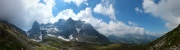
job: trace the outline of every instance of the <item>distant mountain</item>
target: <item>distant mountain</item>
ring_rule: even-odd
[[[37,46],[39,45],[35,43],[37,42],[34,42],[30,40],[23,34],[26,32],[13,25],[8,23],[9,22],[4,22],[0,21],[0,50],[34,50],[36,45]]]
[[[39,30],[39,28],[38,28],[39,26],[37,26],[38,24],[37,22],[34,23],[33,26],[37,26],[37,27],[33,27],[32,29],[34,29],[34,30],[30,30],[30,32],[32,31],[32,32],[39,33],[37,34],[38,35],[38,37],[42,34],[42,39],[38,38],[33,40],[44,40],[39,43],[35,42],[29,39],[29,38],[27,38],[27,36],[26,37],[24,33],[26,32],[18,28],[18,27],[15,26],[6,22],[2,22],[0,21],[0,50],[129,50],[129,49],[133,49],[133,50],[139,50],[139,48],[143,48],[143,47],[140,47],[144,45],[134,45],[134,44],[121,44],[119,43],[119,44],[110,44],[110,45],[99,45],[99,44],[90,43],[91,41],[90,42],[85,41],[85,42],[82,42],[83,40],[82,41],[76,41],[76,39],[74,39],[75,41],[73,41],[73,39],[70,39],[68,38],[66,40],[69,39],[70,41],[65,41],[65,39],[61,39],[66,37],[63,36],[64,34],[61,35],[60,33],[62,32],[58,32],[59,29],[56,28],[56,27],[54,28],[54,26],[52,24],[42,24],[42,25],[40,25],[40,30],[41,32],[39,32],[35,30]],[[86,25],[87,24],[87,26],[83,26],[83,28],[79,28],[83,30],[80,30],[80,32],[79,33],[77,32],[77,34],[73,34],[73,36],[72,36],[73,38],[79,38],[79,37],[82,37],[82,39],[90,38],[91,40],[97,40],[95,42],[99,42],[99,43],[102,42],[102,43],[108,42],[108,40],[106,41],[103,38],[107,38],[93,30],[92,30],[93,28],[92,26],[90,26],[90,24],[84,23],[84,24],[82,23],[83,25]],[[85,33],[89,31],[93,31],[89,33]],[[61,38],[58,38],[58,36],[57,35],[61,36]],[[99,40],[104,40],[104,41],[99,41]],[[30,37],[31,34],[29,34],[29,37]],[[43,33],[43,32],[47,32],[47,33]],[[79,23],[81,23],[82,21],[81,22],[79,21]],[[78,21],[75,21],[75,23]],[[81,32],[84,32],[84,33],[81,33]],[[37,36],[34,36],[32,38]],[[91,39],[91,36],[92,36],[92,39]],[[93,38],[96,38],[96,39],[93,39]],[[80,27],[78,26],[78,28]],[[88,28],[90,28],[89,30]],[[88,29],[87,31],[86,29]],[[90,33],[92,33],[91,35]],[[72,34],[69,34],[72,35]]]
[[[50,37],[55,37],[61,39],[65,41],[72,41],[83,42],[97,44],[106,44],[111,42],[108,39],[108,38],[101,34],[93,28],[91,24],[87,23],[83,22],[85,21],[79,21],[81,20],[76,21],[71,18],[70,18],[66,20],[61,19],[57,22],[53,24],[50,23],[46,24],[39,24],[35,21],[33,24],[32,28],[26,33],[29,35],[26,35],[36,41],[40,41],[47,37],[52,36]]]
[[[148,44],[147,48],[150,50],[180,50],[180,25],[174,29],[161,37],[154,41]]]
[[[118,36],[116,35],[112,35],[108,36],[108,38],[111,42],[116,43],[122,43],[135,44],[146,44],[158,38],[158,37],[150,35],[151,34],[139,34],[135,33],[137,34],[123,34]]]

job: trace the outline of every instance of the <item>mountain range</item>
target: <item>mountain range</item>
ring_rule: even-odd
[[[119,36],[112,35],[108,36],[107,37],[98,32],[98,31],[91,26],[91,24],[87,23],[84,21],[77,20],[77,21],[70,18],[66,20],[62,19],[61,18],[58,22],[51,24],[53,23],[44,24],[40,24],[36,21],[33,23],[32,28],[28,31],[27,32],[9,23],[4,21],[0,21],[0,50],[180,50],[180,25],[171,31],[167,33],[161,37],[157,39],[157,37],[151,36],[148,34],[126,34]]]
[[[109,39],[105,36],[101,34],[93,28],[91,24],[87,23],[84,21],[79,21],[81,20],[76,21],[71,18],[70,18],[66,20],[61,19],[57,22],[53,24],[50,23],[46,24],[39,24],[39,23],[35,21],[33,24],[32,28],[27,32],[27,36],[35,41],[38,41],[39,42],[45,38],[49,36],[62,39],[62,40],[67,41],[74,41],[83,42],[97,44],[106,44],[110,43]]]

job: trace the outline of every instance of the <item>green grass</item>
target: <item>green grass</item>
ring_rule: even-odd
[[[57,50],[59,49],[54,47],[44,44],[43,43],[41,47],[38,47],[38,50]]]
[[[70,42],[62,41],[62,40],[50,37],[51,38],[47,38],[43,40],[45,41],[41,43],[43,44],[47,44],[53,47],[55,47],[59,49],[67,49],[82,50],[143,50],[144,49],[144,45],[132,44],[119,44],[121,43],[116,44],[104,45],[93,44],[89,43],[77,42]]]
[[[0,47],[1,49],[5,49],[10,50],[15,49],[19,50],[20,49],[26,49],[29,48],[25,45],[27,44],[24,44],[22,41],[21,43],[21,39],[19,39],[17,35],[14,35],[16,34],[8,30],[1,28],[0,29],[1,34],[0,37]]]
[[[170,48],[171,47],[176,46],[177,47],[180,43],[180,24],[178,27],[167,33],[163,36],[152,42],[147,45],[147,46],[147,49],[153,49],[160,50],[164,50],[165,49],[166,50]],[[163,43],[164,41],[164,44],[160,46],[155,47],[153,47],[159,43]],[[148,48],[148,47],[152,47],[150,48]]]

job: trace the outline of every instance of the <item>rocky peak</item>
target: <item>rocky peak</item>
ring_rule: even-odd
[[[66,20],[70,21],[74,21],[71,17]]]
[[[35,20],[32,26],[31,30],[38,31],[40,31],[40,24],[36,21]]]
[[[27,32],[27,36],[32,39],[37,39],[35,40],[39,39],[37,40],[41,39],[38,37],[41,35],[40,32],[41,31],[40,28],[40,24],[36,21],[34,21],[34,22],[31,29]]]
[[[109,43],[109,42],[108,38],[101,34],[96,30],[95,30],[91,24],[87,23],[86,24],[82,21],[81,20],[77,21],[75,21],[71,18],[70,18],[66,20],[60,19],[59,20],[59,21],[53,24],[44,24],[44,26],[40,26],[43,28],[41,28],[42,30],[39,29],[40,27],[38,23],[38,22],[35,21],[33,24],[33,26],[31,30],[29,30],[30,35],[28,36],[31,37],[33,39],[37,40],[45,38],[47,34],[47,38],[49,35],[53,35],[53,37],[55,37],[59,38],[63,40],[64,39],[71,41],[76,41],[89,43],[93,43],[104,44]],[[53,26],[54,27],[49,27],[49,26]],[[43,38],[38,38],[41,37]],[[42,37],[41,35],[42,33]]]
[[[69,23],[74,23],[75,22],[71,17],[69,18],[68,18],[66,22]]]

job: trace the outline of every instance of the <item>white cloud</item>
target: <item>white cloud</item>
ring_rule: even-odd
[[[143,10],[139,9],[137,6],[135,9],[136,13],[137,12],[143,13]]]
[[[87,0],[64,0],[62,1],[66,2],[70,4],[71,2],[77,5],[78,7],[83,3],[87,5],[88,5]]]
[[[128,24],[132,26],[138,26],[136,23],[129,21],[128,20]]]
[[[35,22],[35,20],[39,22],[40,23],[48,23],[50,18],[53,18],[52,12],[52,8],[55,4],[54,0],[45,0],[43,1],[47,4],[39,3],[39,0],[23,0],[24,6],[24,10],[22,11],[25,11],[25,15],[24,16],[29,18],[26,18],[27,25],[26,23],[26,25],[32,26],[28,24],[31,23],[33,23],[34,20]]]
[[[76,19],[76,15],[73,11],[72,9],[67,9],[65,10],[64,10],[58,13],[58,15],[54,18],[52,18],[50,19],[51,23],[57,22],[59,19],[68,19],[70,17],[74,19]]]
[[[168,22],[164,25],[166,25],[166,27],[173,29],[171,28],[175,28],[178,24],[180,24],[179,20],[180,22],[180,5],[179,7],[180,3],[180,0],[160,0],[159,3],[155,3],[154,0],[144,0],[143,5],[144,11],[145,13],[149,13],[157,17],[159,17],[165,20],[166,21]]]
[[[1,0],[2,3],[0,3],[0,7],[3,9],[0,9],[1,10],[3,10],[0,14],[2,14],[4,13],[5,14],[5,16],[2,15],[1,15],[1,19],[6,20],[11,23],[23,29],[28,30],[30,27],[31,29],[32,24],[35,20],[39,22],[40,23],[47,23],[49,22],[49,18],[53,18],[52,11],[52,7],[55,5],[54,0],[45,0],[43,1],[47,4],[46,5],[38,2],[41,0],[19,0],[15,1],[7,0]],[[8,13],[5,13],[3,12],[7,12]],[[6,15],[10,15],[8,16],[6,16]],[[7,10],[9,11],[4,11]]]
[[[120,21],[116,22],[112,21],[108,22],[110,23],[106,23],[102,22],[98,24],[100,24],[98,29],[97,29],[100,33],[104,33],[104,35],[119,35],[123,34],[132,33],[144,34],[145,32],[144,28],[137,27],[131,26],[129,26]]]
[[[111,19],[115,20],[116,19],[115,14],[115,9],[113,8],[113,4],[110,4],[108,0],[104,1],[105,0],[102,0],[102,3],[96,5],[96,6],[93,11],[97,13],[98,13],[109,16]]]
[[[129,33],[136,33],[143,34],[148,32],[143,29],[145,28],[138,27],[137,24],[134,23],[129,21],[130,25],[133,25],[131,26],[129,26],[124,23],[120,21],[110,21],[107,23],[103,21],[100,19],[95,18],[92,14],[92,12],[91,8],[87,7],[85,10],[81,10],[78,14],[75,14],[72,9],[68,9],[64,10],[58,14],[56,18],[57,20],[60,19],[68,19],[70,16],[72,19],[79,20],[86,21],[86,22],[91,24],[96,30],[103,34],[107,36],[110,35],[119,35]],[[136,26],[132,26],[134,25],[136,25]]]
[[[59,20],[60,19],[68,19],[70,17],[76,20],[80,20],[85,21],[89,23],[97,30],[101,33],[105,35],[119,35],[127,33],[138,33],[143,34],[147,32],[143,28],[136,26],[131,26],[127,25],[124,23],[120,21],[110,21],[106,23],[107,22],[102,21],[102,19],[98,19],[93,16],[92,13],[92,8],[88,7],[84,10],[82,10],[78,13],[76,15],[72,9],[66,9],[58,13],[58,14],[55,18],[52,14],[52,7],[55,5],[54,0],[44,0],[44,1],[46,4],[39,3],[39,0],[20,0],[12,1],[12,3],[10,4],[6,4],[9,2],[6,2],[11,0],[1,0],[0,3],[0,11],[1,9],[0,13],[2,17],[1,16],[1,20],[4,19],[2,20],[7,20],[17,26],[23,29],[30,29],[32,26],[32,24],[35,20],[39,22],[40,23],[46,23],[50,22],[53,23]],[[115,18],[115,16],[116,15],[111,15],[115,13],[114,10],[113,6],[111,4],[107,7],[111,7],[106,10],[113,13],[112,14],[105,11],[105,13],[109,14],[109,16],[114,16],[114,17],[111,18]],[[14,16],[8,16],[6,17],[2,15],[5,14],[5,15],[10,14]],[[4,7],[4,5],[13,6],[11,7]],[[5,8],[10,8],[8,9]],[[13,10],[11,11],[8,10]],[[103,8],[103,5],[102,6]]]

